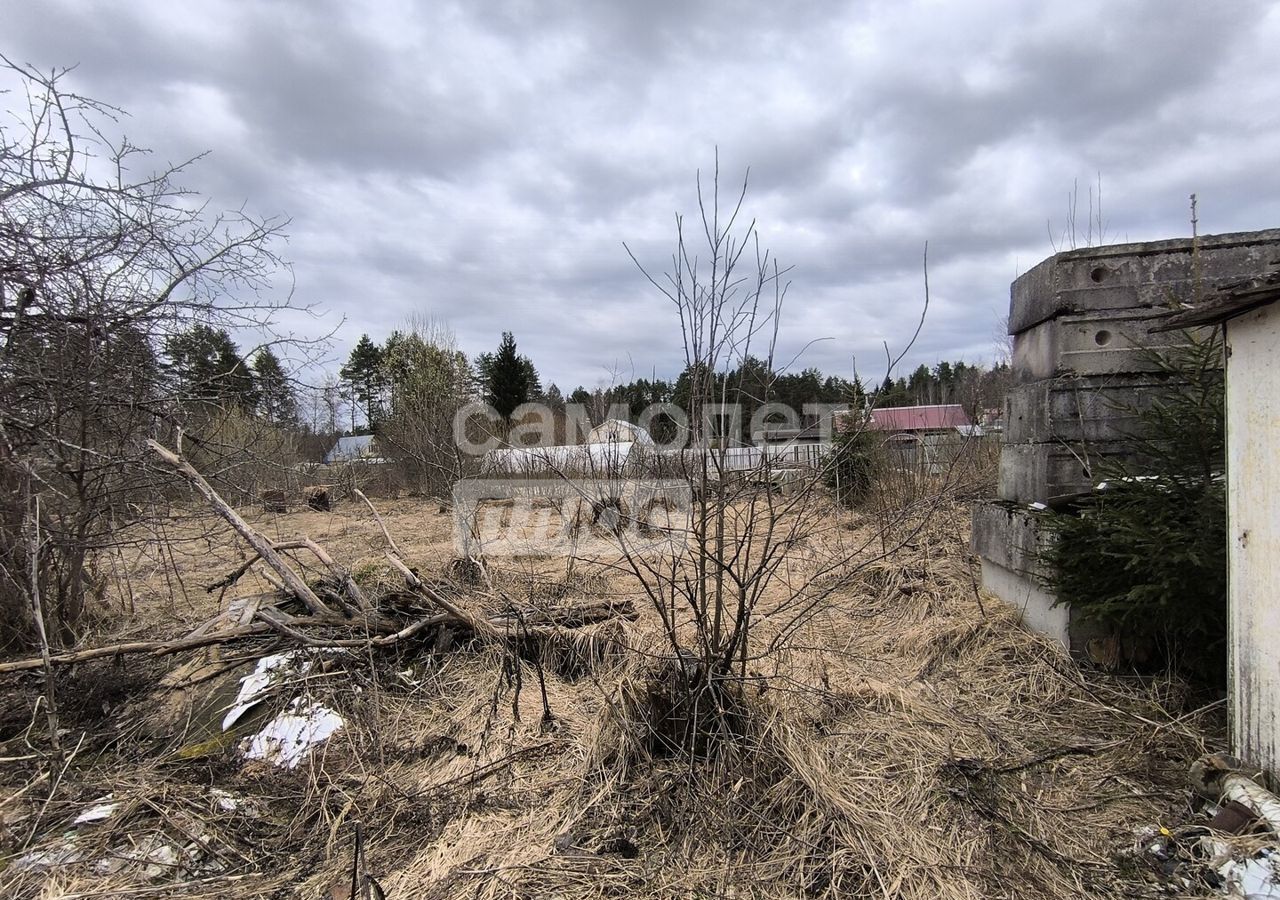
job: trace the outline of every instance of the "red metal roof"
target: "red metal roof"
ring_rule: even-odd
[[[972,424],[962,406],[957,404],[943,405],[880,408],[871,410],[871,419],[868,426],[871,430],[901,432],[943,430],[966,427]]]

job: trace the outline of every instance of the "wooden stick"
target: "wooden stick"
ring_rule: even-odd
[[[401,555],[401,551],[390,534],[382,518],[377,510],[367,496],[359,488],[353,488],[354,494],[362,500],[368,507],[376,522],[380,528],[387,543],[389,550],[398,557]]]
[[[240,638],[268,633],[273,629],[265,622],[256,622],[249,625],[212,633],[166,641],[136,641],[51,655],[47,661],[53,665],[68,665],[100,658],[129,654],[148,653],[160,656],[211,645],[229,642]],[[45,664],[42,656],[0,663],[0,673],[24,671],[41,668]]]
[[[363,592],[347,570],[336,563],[325,550],[308,537],[304,536],[287,543],[286,549],[306,549],[313,553],[321,563],[325,565],[339,581],[346,592],[357,604],[362,610],[368,610],[372,607]]]
[[[256,532],[230,505],[225,502],[199,472],[184,459],[152,439],[148,439],[147,444],[161,459],[189,482],[198,491],[223,519],[227,521],[281,579],[288,590],[306,605],[313,614],[333,619],[339,618],[339,614],[322,602],[279,553],[275,549],[272,543]]]
[[[389,550],[384,553],[388,560],[403,576],[408,586],[433,603],[459,620],[479,636],[497,637],[497,630],[492,624],[469,613],[451,602],[429,587],[393,553]]]
[[[40,572],[39,562],[41,549],[40,542],[40,499],[38,495],[34,498],[34,509],[32,515],[32,531],[28,553],[30,557],[30,597],[35,626],[40,644],[42,666],[44,670],[45,701],[50,743],[53,750],[56,762],[60,765],[62,761],[62,748],[60,740],[56,693],[50,649],[41,600],[39,580]],[[28,484],[28,496],[31,491]]]

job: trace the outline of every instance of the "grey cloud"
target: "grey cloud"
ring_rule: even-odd
[[[900,2],[654,3],[501,2],[407,5],[396,15],[381,3],[217,3],[186,10],[155,4],[62,2],[15,6],[0,50],[45,67],[79,62],[75,87],[129,109],[128,134],[163,160],[213,150],[187,178],[218,205],[288,214],[298,299],[324,304],[343,325],[332,356],[341,358],[362,331],[381,338],[416,313],[448,320],[469,352],[491,349],[509,329],[545,375],[565,388],[607,380],[609,373],[675,375],[683,361],[673,311],[635,269],[621,246],[625,240],[647,267],[664,270],[674,246],[674,212],[696,217],[695,169],[708,177],[718,146],[725,195],[752,169],[746,209],[794,281],[778,354],[785,359],[818,337],[800,362],[838,371],[882,369],[883,340],[899,348],[913,332],[922,294],[921,253],[928,240],[934,304],[920,340],[902,365],[987,355],[1014,276],[1051,252],[1049,233],[1065,224],[1067,194],[1079,180],[1081,228],[1095,174],[1102,172],[1110,236],[1138,240],[1187,233],[1186,194],[1200,191],[1204,220],[1219,231],[1275,226],[1280,82],[1268,55],[1280,37],[1280,15],[1262,1],[1170,6],[1159,2],[1032,5],[1007,0],[951,6]]]

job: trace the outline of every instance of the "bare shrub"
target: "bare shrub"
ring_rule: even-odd
[[[410,485],[427,496],[446,497],[455,480],[467,474],[473,461],[461,452],[455,439],[454,419],[459,409],[472,398],[472,379],[470,367],[465,356],[458,348],[453,333],[443,324],[431,320],[413,319],[407,331],[397,332],[388,340],[384,363],[391,388],[388,414],[378,427],[379,442],[395,460]]]
[[[144,459],[144,438],[167,429],[176,409],[156,353],[166,337],[197,321],[240,327],[265,323],[272,303],[258,293],[278,266],[269,246],[283,223],[236,213],[211,216],[177,180],[193,161],[142,175],[143,150],[114,135],[118,110],[65,88],[66,70],[45,73],[0,57],[0,75],[18,88],[6,96],[19,104],[0,125],[0,487],[0,544],[10,548],[0,558],[1,642],[30,641],[32,632],[26,597],[38,588],[54,641],[73,641],[93,587],[93,554],[111,542],[114,519],[136,515],[155,484]],[[40,541],[33,566],[17,537],[33,494],[41,495]],[[233,304],[219,302],[232,291],[239,299]]]
[[[792,470],[766,448],[733,448],[716,416],[731,396],[747,392],[756,408],[768,408],[773,376],[731,385],[726,372],[773,371],[777,332],[787,290],[786,271],[761,247],[755,223],[741,220],[746,180],[732,205],[721,206],[718,171],[706,192],[699,178],[697,241],[687,240],[684,218],[677,216],[677,244],[670,271],[659,279],[635,261],[647,278],[677,309],[685,351],[690,449],[657,457],[663,473],[683,478],[691,487],[693,502],[688,523],[667,553],[636,552],[625,531],[618,532],[623,567],[634,575],[661,622],[664,647],[647,651],[656,657],[636,690],[618,708],[638,751],[720,758],[752,752],[749,687],[779,663],[779,656],[803,624],[820,611],[831,594],[869,561],[870,538],[856,546],[819,547],[819,536],[836,528],[837,519],[822,483],[832,462]],[[881,530],[881,553],[908,536]],[[803,560],[812,575],[793,581],[792,569]],[[743,365],[756,354],[763,365]],[[896,510],[901,519],[919,512]]]

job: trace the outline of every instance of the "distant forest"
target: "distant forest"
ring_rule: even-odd
[[[778,373],[758,358],[748,357],[738,368],[716,375],[717,395],[742,407],[744,425],[763,402],[783,404],[800,411],[809,403],[886,407],[933,404],[961,404],[975,420],[983,410],[1000,407],[1010,379],[1006,362],[991,368],[959,361],[943,361],[932,367],[921,365],[909,374],[868,386],[859,379],[825,374],[816,367]],[[447,358],[455,395],[487,400],[506,419],[524,402],[541,403],[560,411],[568,404],[581,404],[594,425],[623,409],[633,422],[652,404],[669,403],[688,408],[691,373],[687,370],[675,379],[645,378],[589,389],[581,384],[566,394],[556,383],[543,384],[534,361],[519,352],[513,335],[505,333],[496,351],[480,353],[471,361],[453,347],[427,359]],[[341,393],[356,405],[367,426],[376,431],[379,419],[386,416],[393,404],[397,382],[422,375],[390,362],[408,338],[398,331],[382,347],[363,335],[341,373]]]

